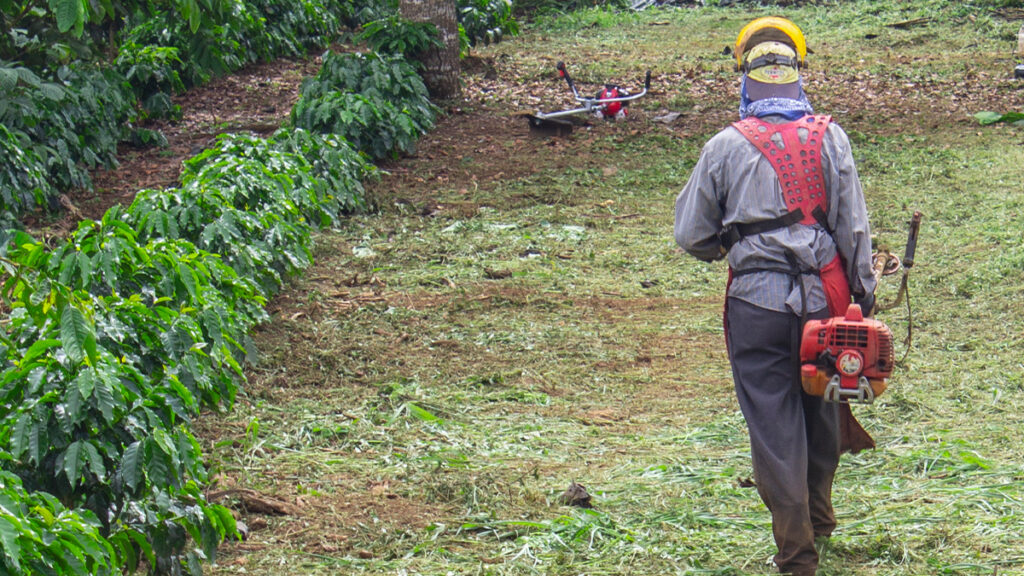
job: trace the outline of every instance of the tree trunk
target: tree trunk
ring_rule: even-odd
[[[443,100],[450,100],[458,97],[461,93],[461,86],[459,80],[459,39],[455,0],[400,0],[399,7],[401,16],[415,22],[431,22],[438,29],[443,46],[439,48],[432,48],[413,57],[423,64],[422,76],[425,84],[432,98]]]

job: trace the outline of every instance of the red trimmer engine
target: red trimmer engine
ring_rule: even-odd
[[[597,95],[594,101],[603,102],[595,111],[595,115],[607,119],[620,119],[626,117],[626,105],[628,105],[628,101],[622,101],[621,98],[625,98],[630,96],[629,92],[615,85],[606,85]]]
[[[887,388],[886,379],[891,376],[894,365],[892,332],[883,322],[870,318],[864,318],[859,304],[851,304],[844,317],[808,321],[804,328],[801,344],[802,384],[806,394],[822,396],[828,401],[870,403]]]
[[[642,91],[634,94],[619,86],[611,84],[605,84],[603,89],[594,97],[581,97],[563,62],[558,62],[556,68],[560,76],[565,80],[573,95],[576,102],[582,106],[571,109],[546,113],[539,111],[535,114],[527,114],[531,131],[559,135],[571,134],[573,124],[563,119],[580,114],[591,114],[597,117],[612,120],[625,118],[627,113],[626,107],[630,102],[646,95],[650,87],[651,71],[647,70]]]

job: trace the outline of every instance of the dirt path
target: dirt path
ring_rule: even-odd
[[[219,134],[243,131],[266,137],[287,121],[302,80],[317,73],[319,58],[300,61],[282,60],[254,65],[173,98],[183,111],[180,121],[153,121],[143,126],[164,133],[168,147],[136,149],[123,144],[119,157],[119,168],[93,171],[94,190],[69,195],[78,212],[66,216],[66,229],[79,217],[98,219],[113,204],[129,204],[138,190],[175,186],[183,162],[209,146]],[[455,107],[420,144],[420,153],[382,167],[394,174],[430,172],[427,184],[471,186],[483,179],[508,178],[533,170],[540,157],[559,156],[577,166],[581,160],[572,156],[572,140],[529,138],[525,122],[516,116],[542,108],[550,110],[571,106],[562,83],[540,80],[523,83],[516,63],[507,59],[473,57],[463,62],[464,107]],[[864,73],[843,77],[811,69],[810,81],[819,91],[813,96],[821,109],[841,111],[846,127],[860,129],[862,124],[892,123],[898,131],[919,132],[944,125],[970,123],[974,110],[1011,110],[1024,86],[986,72],[972,72],[952,85],[930,80],[916,83]],[[710,94],[728,95],[735,91],[734,82],[702,77],[696,70],[658,74],[651,97],[669,103],[683,94],[699,102]],[[648,128],[685,139],[729,123],[735,112],[726,106],[696,106],[692,113],[685,113],[667,124],[648,124]],[[487,147],[480,144],[500,134],[511,136],[516,143],[512,154]],[[488,163],[461,171],[451,162],[476,154],[488,154]],[[403,186],[404,194],[430,196],[430,187]],[[588,121],[587,131],[601,130],[601,124]],[[650,116],[672,111],[669,106]],[[937,102],[949,102],[949,106],[936,107]]]
[[[215,79],[208,84],[173,98],[174,103],[181,107],[182,115],[179,121],[152,121],[142,127],[161,131],[169,141],[167,147],[137,149],[122,144],[119,155],[120,166],[113,170],[95,170],[92,175],[95,189],[71,195],[71,201],[85,218],[99,219],[110,205],[130,203],[137,191],[149,188],[157,189],[176,186],[183,162],[208,147],[220,133],[247,132],[262,136],[268,136],[285,122],[299,94],[299,86],[303,78],[315,75],[319,67],[318,58],[302,61],[282,60],[252,65],[233,75]]]

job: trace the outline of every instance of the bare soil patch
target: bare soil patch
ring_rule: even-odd
[[[551,167],[601,168],[603,151],[592,143],[617,129],[613,123],[578,116],[582,125],[568,138],[532,137],[523,114],[536,111],[535,105],[556,110],[566,99],[565,88],[558,82],[522,81],[514,63],[503,59],[473,57],[464,62],[464,105],[448,108],[438,121],[436,128],[419,142],[417,153],[380,164],[386,175],[368,191],[380,206],[412,204],[424,214],[473,215],[480,205],[469,196],[487,182],[525,178]],[[93,171],[94,191],[70,191],[69,198],[75,209],[60,228],[70,229],[77,218],[99,218],[111,204],[129,204],[138,190],[176,186],[183,162],[209,146],[219,134],[243,131],[266,137],[286,122],[302,80],[317,73],[319,58],[280,61],[256,64],[173,98],[183,111],[180,121],[151,120],[142,127],[160,131],[167,137],[168,147],[138,149],[122,145],[117,169]],[[814,104],[851,128],[866,129],[867,125],[889,124],[895,133],[933,130],[942,125],[973,123],[972,113],[981,110],[1013,110],[1024,91],[1024,85],[1011,76],[970,69],[953,84],[933,78],[908,80],[870,73],[842,74],[810,69],[806,82]],[[736,80],[723,80],[693,68],[657,75],[648,100],[666,103],[682,92],[699,104],[667,124],[651,121],[660,113],[632,109],[631,131],[655,131],[686,140],[718,129],[735,119],[735,110],[716,101],[738,91]],[[463,201],[437,201],[437,191],[455,191],[468,197]],[[527,198],[523,201],[541,201],[545,198]]]
[[[162,132],[169,143],[166,147],[137,149],[124,144],[119,151],[119,166],[111,170],[98,169],[92,173],[94,190],[73,192],[69,197],[84,218],[99,219],[112,204],[129,204],[138,190],[172,187],[177,184],[183,162],[210,146],[217,136],[224,133],[247,132],[265,137],[278,129],[287,119],[299,95],[299,86],[303,78],[317,74],[319,59],[297,61],[284,59],[251,65],[230,76],[221,77],[173,98],[174,103],[181,107],[182,117],[177,121],[155,120],[143,123],[142,127]]]

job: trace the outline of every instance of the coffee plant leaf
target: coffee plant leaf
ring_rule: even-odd
[[[6,562],[10,564],[17,572],[21,572],[20,556],[21,558],[21,547],[18,541],[20,535],[20,531],[14,522],[21,523],[18,519],[5,516],[0,516],[0,542],[3,546],[4,555]]]
[[[83,445],[84,441],[77,441],[70,444],[62,455],[62,464],[61,469],[66,476],[73,489],[77,485],[83,464]]]
[[[75,30],[75,34],[80,35],[82,29],[85,21],[88,5],[81,0],[48,0],[49,6],[55,17],[59,31],[63,33],[68,33],[73,27]]]
[[[21,360],[20,363],[21,367],[31,366],[33,361],[44,354],[50,349],[61,345],[61,340],[53,339],[43,339],[35,342],[30,346]]]
[[[61,340],[63,347],[69,358],[74,364],[79,364],[88,358],[91,364],[95,364],[97,353],[96,338],[92,326],[82,311],[72,305],[66,305],[61,315]]]
[[[144,471],[144,458],[142,450],[142,443],[139,441],[135,441],[126,448],[122,454],[121,462],[119,470],[119,474],[131,491],[135,491],[143,479]]]

